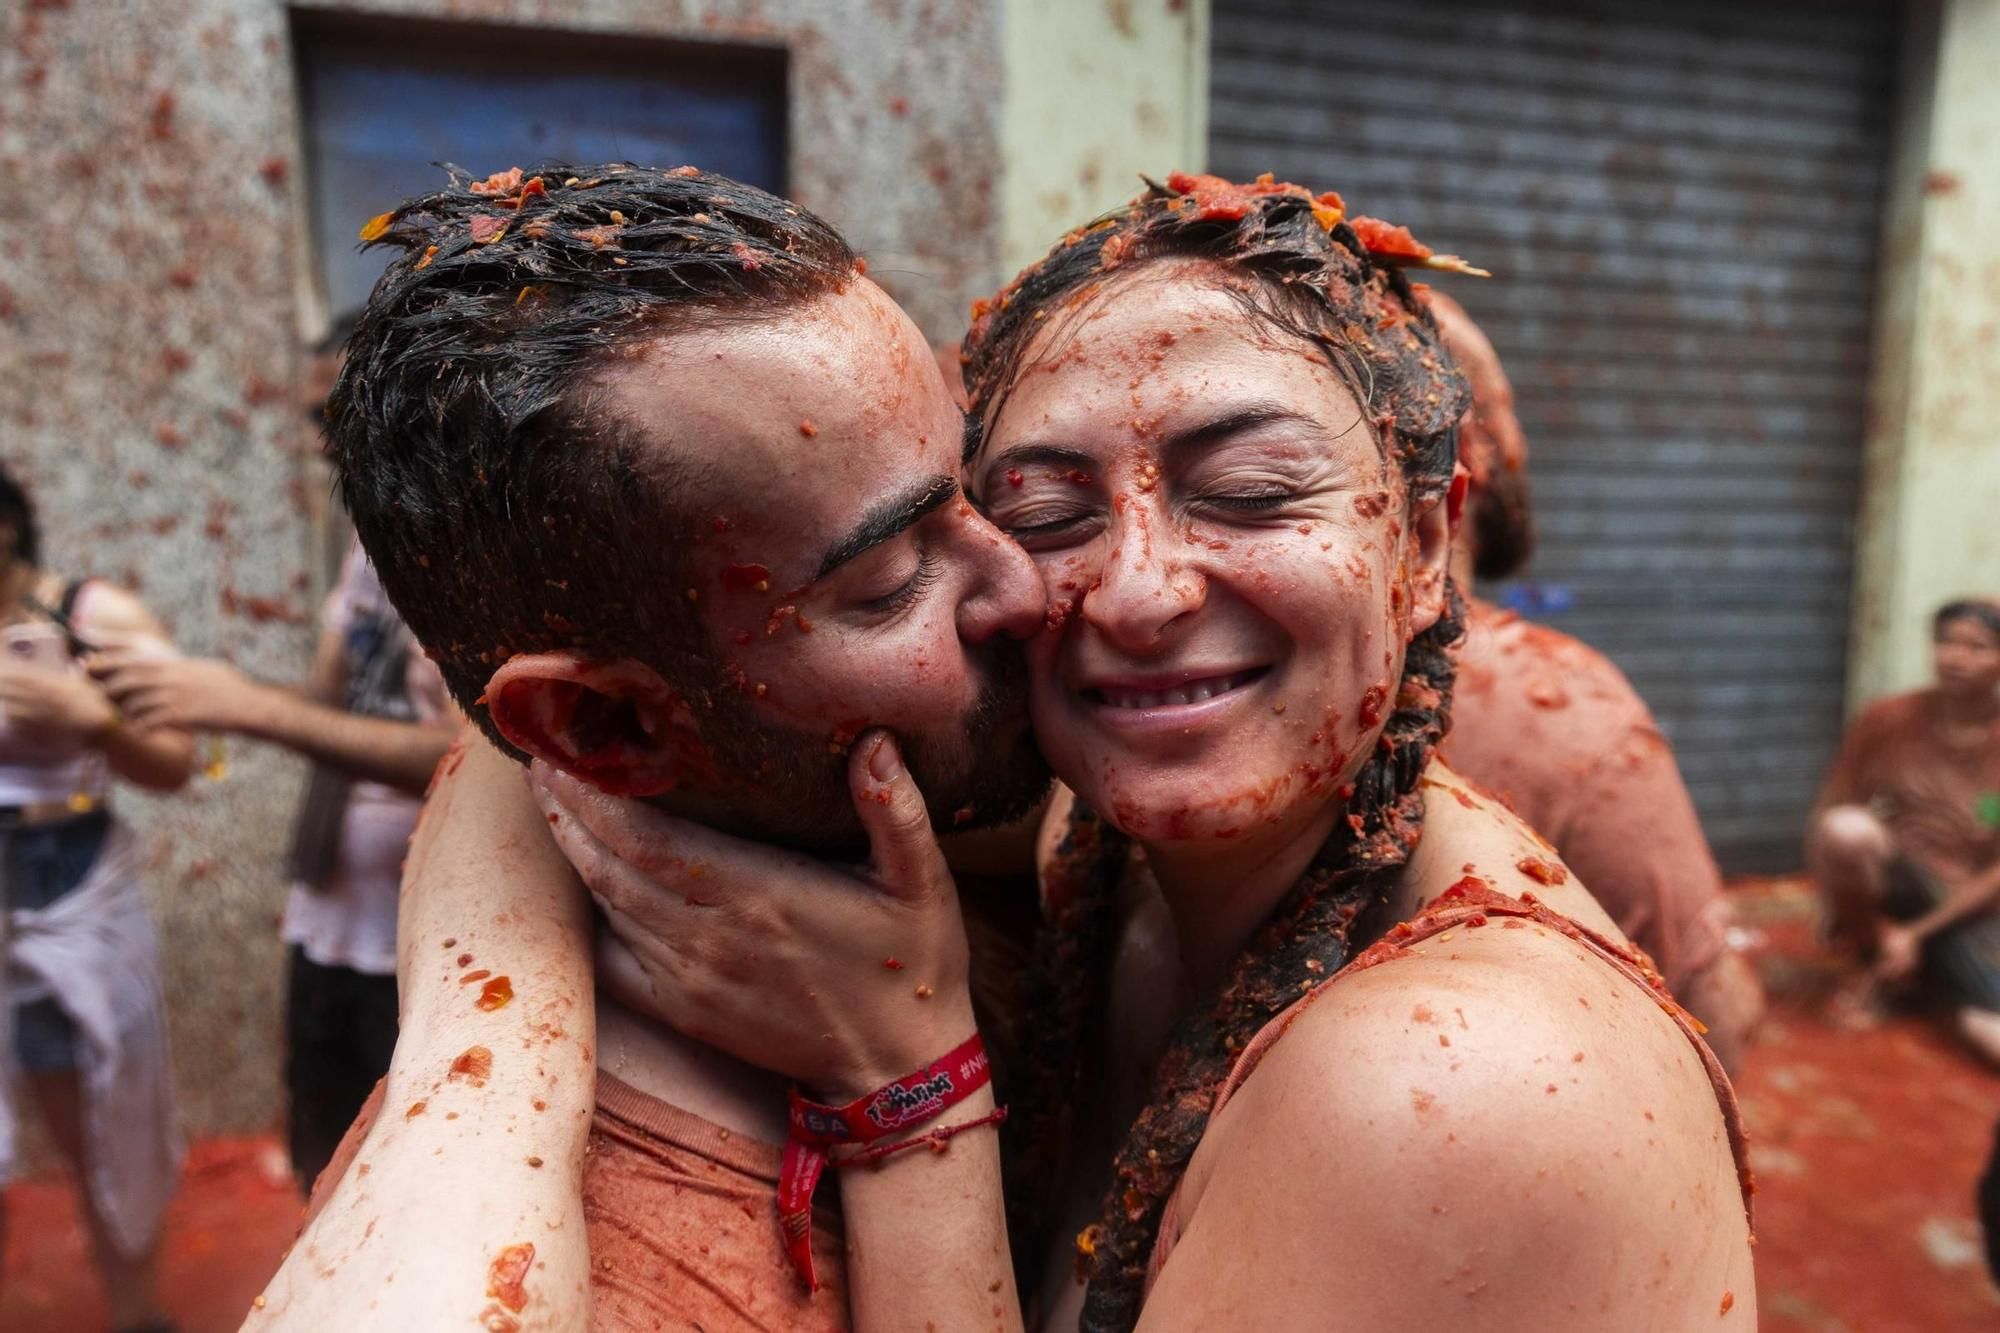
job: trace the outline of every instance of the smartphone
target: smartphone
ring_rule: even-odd
[[[0,659],[13,666],[56,673],[66,672],[73,668],[67,636],[59,627],[44,621],[0,627]]]

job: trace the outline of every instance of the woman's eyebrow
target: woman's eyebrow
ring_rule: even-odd
[[[1186,453],[1213,446],[1234,436],[1270,425],[1295,425],[1324,435],[1326,427],[1316,418],[1276,402],[1250,404],[1232,409],[1207,421],[1169,433],[1163,442],[1163,449],[1170,453]]]
[[[1274,424],[1294,425],[1325,435],[1325,425],[1313,416],[1274,402],[1238,406],[1210,419],[1169,433],[1163,443],[1169,452],[1186,452],[1212,446],[1233,436]],[[994,456],[985,466],[986,473],[997,467],[1047,464],[1069,469],[1095,470],[1099,461],[1085,451],[1050,441],[1029,441],[1011,447]]]
[[[1075,448],[1048,442],[1029,442],[1008,449],[994,457],[987,465],[988,470],[1001,465],[1015,466],[1039,464],[1049,464],[1069,469],[1095,470],[1098,461],[1089,454]]]

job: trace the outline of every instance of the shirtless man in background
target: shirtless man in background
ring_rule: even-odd
[[[1525,439],[1514,409],[1512,387],[1490,342],[1454,298],[1432,289],[1427,295],[1450,353],[1473,387],[1473,407],[1460,427],[1460,458],[1469,473],[1468,497],[1455,548],[1454,578],[1469,603],[1452,727],[1443,751],[1457,771],[1495,792],[1551,843],[1633,942],[1651,955],[1674,994],[1708,1026],[1708,1043],[1733,1072],[1765,1008],[1761,985],[1746,961],[1727,944],[1729,912],[1720,874],[1669,745],[1646,705],[1620,670],[1598,651],[1562,632],[1529,622],[1471,594],[1475,579],[1505,579],[1525,566],[1534,549]]]
[[[1874,979],[1890,984],[1922,979],[1950,1006],[1960,1035],[1990,1062],[2000,1066],[2000,603],[1967,598],[1938,609],[1932,622],[1936,684],[1874,701],[1854,720],[1822,790],[1808,834],[1808,863],[1823,899],[1833,940],[1871,960]]]

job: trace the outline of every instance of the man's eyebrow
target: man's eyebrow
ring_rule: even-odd
[[[883,542],[897,536],[958,494],[958,479],[950,475],[941,474],[920,480],[897,495],[874,505],[847,535],[838,540],[825,554],[814,577],[819,579]]]

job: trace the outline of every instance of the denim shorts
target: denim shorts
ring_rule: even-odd
[[[8,910],[40,910],[76,889],[88,875],[111,831],[110,813],[101,809],[70,819],[39,825],[0,827],[0,853],[5,860],[4,888]],[[29,1072],[63,1072],[77,1069],[79,1033],[73,1020],[54,998],[47,997],[14,1007],[14,1052],[22,1070]]]

